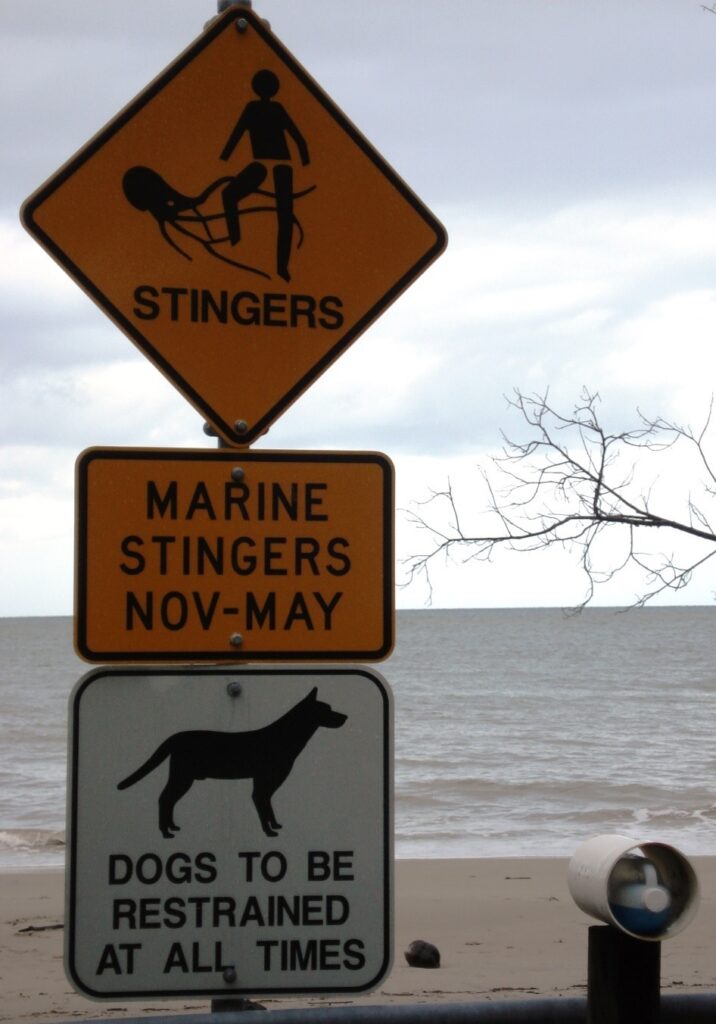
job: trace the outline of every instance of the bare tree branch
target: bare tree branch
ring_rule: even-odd
[[[530,435],[524,441],[502,436],[503,450],[479,470],[487,495],[487,513],[492,525],[483,532],[465,532],[461,507],[449,480],[445,489],[431,492],[427,501],[406,511],[410,523],[425,532],[431,544],[426,552],[405,559],[406,585],[421,577],[432,598],[431,568],[437,560],[490,561],[497,550],[534,551],[557,546],[575,553],[586,582],[581,608],[593,599],[596,587],[609,582],[628,568],[638,569],[645,583],[632,604],[640,606],[667,590],[677,591],[688,585],[694,573],[716,555],[716,535],[706,506],[716,495],[716,472],[707,447],[712,424],[713,400],[703,426],[697,431],[659,417],[650,419],[637,409],[638,425],[633,429],[612,433],[599,421],[599,395],[584,388],[571,414],[565,416],[550,404],[548,393],[529,395],[517,390],[507,404],[519,414]],[[646,461],[677,449],[681,466],[684,455],[694,456],[702,474],[682,499],[683,515],[671,512],[675,488],[664,491],[662,474],[657,471],[647,487],[642,486]],[[643,550],[641,539],[657,530],[688,538],[697,546],[686,558]],[[626,537],[623,552],[605,551],[600,542],[606,532],[614,534],[619,527]]]

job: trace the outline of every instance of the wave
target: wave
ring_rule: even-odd
[[[59,864],[65,856],[66,840],[65,829],[57,828],[0,828],[0,867],[22,864],[41,866]]]
[[[692,808],[670,806],[652,810],[648,808],[637,808],[634,813],[635,821],[639,824],[650,824],[654,822],[661,823],[665,822],[669,825],[674,825],[685,822],[699,822],[710,827],[716,822],[716,803],[709,806]]]

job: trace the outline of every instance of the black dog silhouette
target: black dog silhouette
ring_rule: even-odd
[[[347,715],[334,711],[329,704],[317,700],[317,687],[282,716],[263,728],[244,732],[194,731],[179,732],[167,738],[143,765],[117,785],[120,790],[130,787],[150,773],[169,757],[169,778],[159,797],[159,827],[163,837],[170,838],[180,829],[173,821],[174,806],[196,780],[253,778],[252,799],[257,811],[263,830],[267,836],[276,836],[281,825],[276,820],[271,801],[272,796],[288,777],[296,759],[319,727],[338,728],[347,721]]]

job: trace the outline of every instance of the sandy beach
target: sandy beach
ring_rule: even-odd
[[[378,990],[368,996],[341,998],[335,1002],[394,1003],[511,999],[586,995],[587,929],[591,921],[574,905],[567,889],[567,860],[513,858],[468,860],[400,860],[396,865],[395,955],[393,968]],[[127,1003],[91,1001],[73,991],[63,971],[63,874],[59,871],[30,873],[8,872],[0,875],[0,983],[2,994],[0,1021],[56,1021],[94,1017],[207,1011],[208,1001],[144,999]],[[716,991],[716,857],[693,858],[702,889],[698,916],[683,932],[662,944],[662,988],[664,992],[697,993]],[[403,953],[413,939],[426,939],[440,948],[442,963],[438,970],[410,968]],[[320,1005],[329,999],[261,999],[268,1008]]]

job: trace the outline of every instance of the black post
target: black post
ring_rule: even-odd
[[[610,925],[589,927],[588,950],[587,1024],[658,1024],[660,1013],[660,961],[661,943],[657,941],[645,941],[634,938]]]

